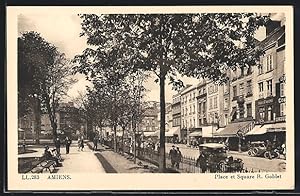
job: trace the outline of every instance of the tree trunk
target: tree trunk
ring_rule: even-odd
[[[122,154],[124,154],[124,138],[125,128],[123,128],[122,132],[122,136],[121,140],[122,144]]]
[[[117,140],[116,129],[116,125],[113,125],[114,139],[113,137],[114,141],[114,151],[117,152]]]
[[[34,126],[35,140],[35,144],[40,144],[39,136],[41,129],[41,107],[39,98],[37,98],[35,97],[33,101],[34,107],[33,105],[34,111]]]
[[[166,167],[165,156],[165,78],[164,74],[161,73],[160,80],[160,140],[159,159],[159,172],[164,172]]]

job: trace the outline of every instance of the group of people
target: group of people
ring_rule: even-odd
[[[169,155],[169,156],[171,160],[171,165],[173,169],[175,165],[176,169],[179,169],[180,163],[182,160],[182,154],[179,148],[180,147],[175,147],[174,144],[170,150]]]
[[[60,150],[62,142],[61,141],[59,137],[58,137],[54,140],[54,144],[55,148],[51,150],[50,149],[48,145],[45,146],[44,152],[43,156],[48,160],[54,160],[56,163],[56,165],[60,165],[61,158],[61,154]],[[63,143],[65,146],[66,150],[66,154],[69,154],[70,152],[70,146],[72,142],[71,138],[70,138],[67,136],[66,136]],[[83,137],[79,137],[78,140],[78,152],[79,150],[83,151],[84,147],[84,142]]]

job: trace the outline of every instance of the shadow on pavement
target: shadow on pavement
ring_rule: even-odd
[[[112,166],[100,153],[97,153],[95,154],[98,159],[101,163],[106,173],[117,173],[117,172]]]

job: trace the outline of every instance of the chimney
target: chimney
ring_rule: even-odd
[[[266,25],[266,36],[270,35],[275,29],[281,26],[281,21],[274,21],[270,20]]]

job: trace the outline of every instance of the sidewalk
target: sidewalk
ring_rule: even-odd
[[[98,151],[94,152],[99,161],[103,166],[106,172],[109,173],[153,173],[157,172],[157,167],[154,165],[145,161],[140,160],[136,158],[136,165],[132,160],[126,159],[129,157],[125,155],[124,156],[115,152],[114,153],[112,149],[104,148],[106,147],[98,144]],[[93,143],[88,141],[87,145],[92,149],[93,145]]]
[[[77,143],[76,145],[74,141],[70,148],[70,153],[66,155],[66,151],[65,147],[61,149],[61,155],[63,160],[62,165],[62,167],[57,168],[59,169],[57,173],[105,173],[105,171],[101,164],[100,165],[97,159],[94,155],[94,152],[89,149],[86,145],[83,151],[78,151]]]

